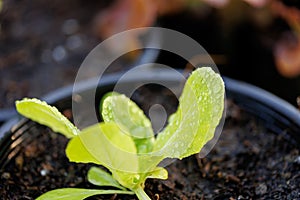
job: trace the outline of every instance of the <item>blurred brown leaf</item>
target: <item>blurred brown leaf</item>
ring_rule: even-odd
[[[221,8],[225,6],[229,3],[237,3],[236,1],[230,0],[200,0],[198,1],[203,1],[212,6],[217,8]],[[258,8],[260,8],[267,5],[268,4],[270,0],[243,0],[252,6]]]
[[[186,7],[189,2],[189,0],[152,0],[157,10],[158,15],[164,15],[173,14],[182,10]],[[194,0],[196,1],[198,0]]]
[[[135,28],[143,27],[152,25],[156,17],[156,8],[154,4],[151,0],[116,0],[109,8],[105,10],[100,12],[96,18],[95,23],[95,30],[97,35],[103,38],[106,38],[114,34],[127,30]]]
[[[300,38],[295,35],[291,33],[286,33],[276,44],[274,49],[274,53],[276,66],[280,74],[286,77],[291,78],[295,77],[300,75]]]
[[[275,15],[279,16],[285,20],[291,27],[294,31],[298,32],[299,36],[300,34],[300,11],[298,8],[291,6],[287,6],[281,2],[276,0],[277,1],[272,1],[271,6],[271,8],[274,14]]]

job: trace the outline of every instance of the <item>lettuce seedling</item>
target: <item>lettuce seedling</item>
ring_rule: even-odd
[[[81,130],[77,128],[55,108],[37,99],[24,99],[16,102],[16,108],[19,113],[64,135],[70,139],[66,149],[66,155],[71,162],[86,163],[93,163],[105,167],[110,173],[98,167],[91,167],[87,175],[88,181],[97,186],[107,186],[116,188],[115,190],[95,189],[67,188],[52,190],[42,195],[37,199],[82,199],[99,194],[134,194],[141,200],[150,199],[144,190],[144,184],[147,178],[167,179],[168,173],[166,169],[158,166],[165,158],[174,158],[181,159],[200,152],[202,148],[213,136],[222,116],[224,108],[224,84],[221,77],[210,68],[203,67],[197,69],[191,74],[186,83],[179,101],[179,105],[177,111],[169,117],[167,126],[155,138],[150,121],[136,104],[124,95],[113,92],[105,95],[101,103],[101,113],[104,121]]]

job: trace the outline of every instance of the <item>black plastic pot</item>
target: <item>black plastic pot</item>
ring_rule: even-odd
[[[10,108],[6,108],[8,109],[1,109],[0,112],[0,126],[6,121],[12,118],[17,114],[15,110],[16,109]]]
[[[247,112],[261,120],[265,127],[273,132],[278,134],[282,134],[290,140],[291,142],[300,144],[300,111],[293,106],[287,102],[272,94],[264,90],[252,85],[242,82],[227,78],[225,78],[226,92],[227,98],[233,99],[239,106]]]
[[[273,95],[261,89],[248,84],[237,81],[224,77],[226,88],[226,94],[228,99],[231,99],[244,110],[259,119],[267,129],[275,133],[284,135],[292,143],[300,144],[300,112],[288,103]],[[34,138],[36,134],[27,134],[31,131],[35,129],[36,124],[28,120],[17,117],[4,124],[0,130],[0,168],[12,158],[18,151],[17,144],[25,140]],[[170,71],[166,71],[155,68],[147,68],[146,70],[132,75],[124,80],[123,81],[122,85],[130,88],[146,82],[153,82],[158,83],[162,81],[171,87],[180,84],[180,78],[177,73]],[[56,106],[61,110],[70,109],[72,104],[72,86],[69,86],[53,92],[43,98],[45,100],[49,103]],[[104,76],[100,81],[97,87],[96,102],[98,102],[105,93],[112,90],[122,74],[115,74]],[[87,81],[81,84],[78,91],[78,94],[83,94],[95,87]],[[94,109],[98,110],[98,105],[96,105]]]

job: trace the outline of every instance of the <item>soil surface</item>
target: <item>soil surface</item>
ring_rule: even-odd
[[[229,107],[225,126],[218,142],[210,153],[205,158],[201,158],[197,155],[175,162],[168,166],[169,178],[165,180],[147,180],[145,190],[152,199],[184,199],[188,200],[197,199],[294,199],[300,199],[300,161],[299,146],[293,145],[283,137],[268,131],[252,116],[245,113],[231,101],[226,101]],[[54,133],[47,128],[28,122],[30,138],[24,136],[24,141],[21,145],[21,151],[13,151],[14,156],[0,171],[0,192],[2,199],[33,199],[45,192],[53,189],[67,187],[98,188],[87,182],[86,175],[91,165],[69,163],[65,155],[64,150],[68,141],[64,136]],[[136,197],[128,195],[101,195],[90,199],[136,199]],[[70,116],[70,109],[63,112]],[[36,136],[36,140],[31,139]]]

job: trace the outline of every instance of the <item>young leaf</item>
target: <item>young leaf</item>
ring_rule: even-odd
[[[220,122],[223,114],[224,109],[225,93],[225,86],[223,81],[220,75],[215,73],[211,68],[204,68],[203,72],[199,71],[196,76],[190,78],[190,81],[194,84],[193,87],[196,88],[201,87],[205,81],[207,87],[202,87],[207,91],[207,95],[199,95],[199,100],[198,102],[201,107],[200,118],[198,119],[199,127],[196,136],[193,141],[191,145],[182,157],[187,157],[193,154],[198,153],[207,142],[213,138],[216,128]],[[202,84],[198,79],[202,78]],[[203,136],[206,135],[206,137]]]
[[[132,135],[138,151],[138,153],[145,153],[150,152],[153,148],[154,140],[154,136],[152,128],[151,123],[140,108],[132,101],[124,95],[119,94],[115,92],[108,94],[104,99],[101,106],[102,111],[102,115],[104,122],[114,122],[118,124],[122,129],[125,128],[126,132],[128,132]]]
[[[118,188],[122,190],[126,190],[126,188],[122,187],[112,176],[112,175],[105,171],[100,168],[96,167],[91,167],[89,171],[88,172],[88,181],[93,184],[99,186],[110,186]]]
[[[157,167],[152,171],[148,171],[144,173],[137,173],[125,172],[116,170],[112,171],[113,177],[114,178],[123,186],[124,186],[129,189],[134,191],[135,190],[142,185],[144,185],[146,179],[149,178],[167,179],[168,175],[168,171],[161,167]]]
[[[16,101],[16,108],[19,113],[26,117],[43,125],[45,125],[51,128],[54,132],[58,132],[64,135],[68,138],[71,138],[75,136],[79,133],[79,130],[63,115],[56,108],[49,105],[45,102],[37,99],[30,99],[26,98],[20,101]]]
[[[179,101],[179,106],[177,111],[170,117],[168,126],[160,133],[158,135],[155,146],[155,150],[157,154],[172,158],[178,158],[180,159],[199,152],[204,145],[212,138],[216,127],[221,119],[224,106],[224,84],[221,77],[210,68],[203,67],[196,70],[191,74],[186,83]]]
[[[69,161],[73,162],[82,163],[94,163],[99,165],[103,165],[102,163],[93,156],[83,144],[79,136],[76,136],[71,139],[68,144],[65,151],[66,153],[67,158],[68,156]]]
[[[113,178],[117,180],[121,185],[131,190],[132,190],[137,187],[146,180],[144,178],[141,174],[133,172],[127,172],[116,170],[112,170],[112,174]]]
[[[58,189],[47,192],[37,198],[37,200],[81,200],[91,196],[97,195],[108,194],[127,194],[131,195],[134,194],[134,193],[130,191],[114,190],[101,190],[91,189],[71,188],[65,188],[61,189]]]
[[[124,133],[116,124],[112,123],[100,123],[89,127],[81,131],[79,135],[73,138],[69,143],[66,149],[66,154],[70,161],[81,162],[85,163],[88,162],[92,162],[99,163],[107,168],[111,171],[114,170],[118,170],[128,172],[136,172],[138,169],[138,158],[136,154],[136,148],[134,143],[131,137],[128,133]]]
[[[162,179],[164,180],[168,178],[168,172],[165,168],[161,167],[156,167],[154,171],[147,173],[146,179],[147,178],[151,178]]]

